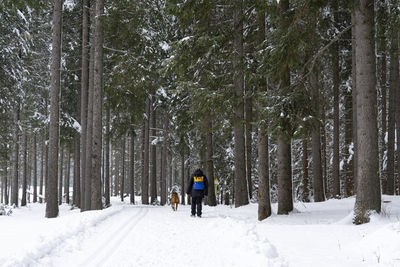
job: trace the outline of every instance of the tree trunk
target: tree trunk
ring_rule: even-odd
[[[259,180],[258,189],[258,220],[263,220],[271,215],[270,191],[269,170],[269,158],[268,135],[266,130],[265,125],[260,125],[258,132],[258,176]],[[257,40],[259,46],[264,42],[265,38],[265,13],[262,8],[263,0],[259,0],[256,2],[257,22],[258,27]],[[266,90],[265,77],[261,77],[259,82],[259,86],[258,91],[262,92]],[[257,111],[259,116],[260,109],[262,108],[262,104],[259,99],[257,102]],[[223,194],[221,191],[221,203],[222,205]],[[227,199],[229,205],[229,195]]]
[[[2,200],[5,205],[7,205],[9,204],[8,187],[8,161],[6,160],[4,162],[3,184],[2,182],[3,190],[3,196]],[[5,148],[5,159],[9,158],[7,156],[7,151]]]
[[[80,149],[80,135],[77,133],[75,136],[74,160],[74,168],[73,189],[73,206],[81,207],[81,203],[80,199],[81,197],[80,172],[80,154],[81,156]]]
[[[358,179],[357,194],[354,212],[355,214],[354,223],[359,224],[364,223],[369,221],[369,211],[373,210],[379,213],[381,210],[381,199],[380,182],[378,172],[378,162],[379,158],[378,149],[378,142],[377,119],[376,108],[377,104],[376,87],[376,81],[374,35],[374,0],[360,0],[358,5],[355,6],[356,50],[356,73],[357,109],[357,152],[359,153],[358,164]]]
[[[400,114],[398,113],[397,98],[399,83],[399,59],[398,52],[399,48],[398,39],[398,35],[397,33],[398,29],[394,19],[393,22],[391,36],[390,59],[390,74],[389,97],[388,136],[387,168],[387,177],[386,186],[381,185],[385,194],[393,195],[395,191],[395,150],[395,136],[396,132],[395,130],[399,131]],[[397,0],[396,3],[391,3],[397,7]],[[394,128],[397,124],[397,129]],[[399,148],[397,145],[398,150],[399,152]]]
[[[393,80],[394,92],[394,101],[393,106],[395,106],[395,115],[394,115],[396,123],[396,133],[397,145],[396,143],[397,151],[397,156],[394,157],[397,159],[397,177],[399,180],[400,174],[400,139],[399,141],[400,135],[400,99],[399,101],[400,92],[399,66],[398,63],[399,58],[398,56],[399,48],[398,33],[399,35],[398,1],[392,1],[392,5],[391,9],[393,12],[393,16],[392,23],[395,24],[391,26],[394,45],[393,49],[394,57],[395,62],[396,60],[396,64],[394,67],[394,71],[397,71]],[[396,192],[396,183],[397,182],[393,181],[394,193]],[[389,180],[388,183],[389,184]]]
[[[322,118],[322,124],[320,127],[320,138],[323,139],[319,142],[320,150],[320,155],[322,152],[321,158],[322,156],[323,171],[322,169],[323,177],[323,188],[325,196],[328,197],[329,195],[327,168],[327,146],[326,125],[326,112],[325,107],[326,106],[322,105],[322,111],[319,115],[321,114]],[[322,141],[322,146],[321,148],[321,143]]]
[[[33,176],[33,203],[36,203],[37,201],[37,138],[35,133],[34,135],[33,146],[33,167],[34,171]]]
[[[294,209],[293,208],[292,185],[291,172],[291,147],[290,142],[287,137],[280,135],[278,141],[278,214],[287,214]]]
[[[252,131],[253,113],[252,108],[253,110],[253,91],[254,90],[250,89],[246,91],[245,104],[245,123],[246,131],[245,135],[246,155],[246,168],[247,184],[249,196],[249,199],[252,199],[253,190],[252,189]]]
[[[324,186],[322,173],[321,154],[321,142],[320,125],[317,125],[314,129],[312,133],[312,147],[313,169],[313,193],[315,202],[320,202],[325,200],[324,191]],[[313,102],[315,106],[316,114],[320,114],[319,110],[320,106],[319,104],[320,102],[319,94],[318,81],[314,70],[310,76],[310,80],[312,91]]]
[[[307,138],[304,138],[302,141],[302,165],[303,169],[302,188],[302,201],[304,202],[308,202],[310,201],[309,196],[309,183],[308,164],[308,142]]]
[[[259,202],[258,207],[258,220],[262,220],[271,216],[270,190],[269,173],[269,160],[268,141],[268,137],[266,131],[264,127],[259,127],[258,144],[258,174],[259,178],[258,193],[258,198]]]
[[[181,152],[181,176],[182,180],[181,197],[181,204],[184,205],[185,205],[185,191],[186,193],[185,186],[185,171],[184,173],[185,167],[185,156],[184,152]]]
[[[150,104],[150,100],[147,96],[146,99],[146,117],[144,118],[145,122],[145,127],[144,152],[144,175],[142,178],[142,204],[148,205],[149,203],[149,197],[148,193],[149,189],[149,132]]]
[[[207,128],[208,130],[206,134],[206,175],[208,179],[208,191],[207,204],[210,206],[215,206],[217,205],[216,201],[214,180],[214,172],[213,151],[213,135],[211,130],[212,130],[213,125],[211,120],[207,120]]]
[[[105,203],[106,207],[110,207],[110,108],[111,107],[107,106],[106,113],[106,135],[105,160],[106,160],[105,167]]]
[[[4,191],[5,178],[4,174],[5,170],[2,171],[4,171],[3,174],[2,178],[0,179],[1,183],[0,199],[0,203],[4,203],[4,193],[5,189]]]
[[[164,125],[164,136],[162,148],[162,153],[161,158],[162,156],[161,173],[162,173],[161,178],[161,205],[165,205],[167,202],[167,157],[168,151],[167,147],[168,137],[168,123],[169,125],[168,116],[168,112],[165,112]]]
[[[14,118],[15,124],[13,140],[14,144],[12,165],[13,165],[12,172],[13,177],[12,181],[11,194],[11,200],[10,204],[18,207],[19,204],[18,201],[19,177],[19,125],[19,107],[17,107],[17,109],[14,114]]]
[[[235,99],[234,116],[234,120],[233,124],[235,141],[234,148],[234,157],[235,175],[234,173],[236,187],[235,194],[235,207],[240,207],[249,203],[246,177],[245,154],[245,139],[243,123],[244,119],[244,105],[243,101],[244,87],[243,58],[243,0],[234,0],[233,4],[234,6],[233,22],[234,28],[233,44],[234,52],[233,67],[234,75],[234,79],[233,83]]]
[[[57,200],[57,181],[59,137],[59,94],[60,90],[61,46],[61,35],[62,13],[62,0],[54,0],[53,25],[53,33],[52,52],[51,75],[50,107],[50,118],[49,141],[49,156],[48,169],[49,167],[48,186],[46,189],[47,202],[46,207],[46,218],[52,218],[57,217],[59,212]]]
[[[89,0],[83,0],[82,23],[82,56],[81,85],[81,106],[80,110],[81,112],[80,116],[81,122],[80,145],[80,160],[80,174],[81,182],[80,203],[81,211],[85,211],[87,209],[85,200],[86,194],[86,185],[87,181],[86,176],[86,157],[87,137],[88,115],[88,95],[89,73],[89,57],[88,53],[89,45]]]
[[[118,196],[119,189],[120,171],[120,160],[121,162],[120,153],[120,149],[118,145],[116,145],[115,152],[115,170],[114,187],[114,196]]]
[[[377,1],[378,6],[377,21],[377,50],[379,57],[377,57],[379,67],[377,69],[379,73],[380,81],[381,97],[381,125],[382,129],[380,137],[380,165],[382,186],[383,194],[386,194],[387,172],[386,174],[387,169],[384,165],[385,159],[384,160],[386,148],[385,139],[387,128],[387,77],[386,79],[387,71],[387,61],[386,57],[387,53],[387,39],[386,34],[387,20],[387,16],[390,15],[386,12],[387,6],[386,1]],[[398,38],[397,35],[395,37],[393,34],[390,36]],[[395,20],[391,20],[392,24]],[[395,28],[399,27],[396,24]],[[387,166],[388,164],[388,157],[387,159]]]
[[[46,141],[44,136],[41,138],[43,139],[42,142],[41,161],[41,170],[40,174],[39,191],[39,195],[42,197],[39,197],[39,203],[42,203],[43,201],[43,191],[45,172],[44,170],[45,166],[45,162],[46,146],[45,141]]]
[[[45,192],[44,196],[45,196],[44,202],[47,202],[48,185],[49,177],[49,146],[47,143],[45,146],[45,175],[44,179],[45,185]]]
[[[104,35],[103,24],[104,4],[104,0],[97,0],[96,3],[95,21],[94,56],[93,90],[93,138],[91,159],[92,161],[92,179],[91,184],[92,188],[91,193],[91,210],[102,210],[102,182],[101,178],[102,160],[102,126],[103,94],[103,45]]]
[[[85,210],[90,210],[91,208],[92,193],[93,167],[92,157],[93,145],[93,117],[94,95],[94,76],[95,46],[96,48],[95,40],[96,30],[95,23],[90,24],[91,30],[90,43],[91,45],[90,50],[89,73],[88,98],[87,124],[86,145],[86,155],[85,180]],[[96,5],[97,1],[94,1],[90,11],[90,18],[95,22],[96,13]]]
[[[145,118],[144,118],[142,126],[141,143],[142,147],[141,145],[141,187],[143,182],[143,181],[145,174],[145,164],[144,166],[145,160],[145,135],[146,129]],[[142,191],[141,189],[140,191]],[[145,108],[146,110],[146,107]],[[142,193],[141,194],[142,196]]]
[[[352,145],[353,136],[352,131],[352,96],[351,92],[345,92],[344,96],[345,98],[345,145],[343,174],[344,176],[344,197],[349,197],[354,195],[354,173],[353,169],[354,155],[349,151],[353,150]]]
[[[332,51],[333,69],[333,129],[333,151],[332,174],[332,195],[335,199],[340,197],[340,189],[339,166],[339,111],[339,91],[340,81],[339,52],[339,47],[338,42],[334,42]],[[336,25],[339,24],[338,13],[338,1],[333,1],[334,22]]]
[[[65,197],[66,201],[65,201],[68,205],[70,202],[70,177],[71,159],[71,150],[72,149],[68,148],[67,161],[67,167],[64,186]]]
[[[357,188],[358,182],[357,178],[358,176],[358,150],[357,145],[358,141],[357,132],[357,103],[356,80],[357,79],[356,74],[356,27],[352,27],[352,85],[353,119],[353,145],[354,155],[353,160],[354,166],[353,164],[354,170],[354,192],[357,192]],[[355,16],[355,11],[354,8],[351,15],[352,25],[355,25],[356,21]]]
[[[59,165],[58,186],[58,202],[60,206],[62,204],[62,200],[63,194],[62,195],[63,181],[63,171],[64,153],[64,147],[61,146],[60,149],[60,161]]]
[[[190,167],[189,164],[186,168],[186,180],[187,182],[190,176]],[[187,204],[190,205],[191,205],[191,199],[190,195],[187,195]],[[183,195],[185,195],[184,193]]]
[[[150,175],[151,179],[150,183],[151,199],[151,203],[154,204],[157,199],[157,153],[156,144],[153,144],[153,139],[152,138],[156,138],[156,109],[154,103],[156,103],[152,101],[151,108],[150,124],[151,124],[151,139],[150,137],[151,145],[150,147],[151,169]]]
[[[287,214],[293,210],[292,183],[291,156],[291,141],[289,137],[284,134],[291,134],[287,133],[281,132],[278,137],[278,145],[277,149],[278,159],[278,214]],[[286,95],[290,85],[290,70],[288,65],[281,66],[282,70],[281,84],[280,88],[282,96]],[[286,13],[289,8],[289,0],[281,0],[279,3],[281,22],[280,28],[282,28],[282,30],[286,30],[285,19]],[[286,125],[282,125],[283,128],[287,127]]]
[[[23,163],[23,168],[22,187],[22,193],[21,206],[26,206],[27,202],[27,178],[28,180],[27,156],[28,144],[27,139],[28,139],[26,130],[25,129],[24,137]]]
[[[135,204],[135,154],[134,156],[135,150],[135,139],[134,141],[136,134],[135,132],[132,128],[131,132],[131,136],[130,141],[131,141],[130,148],[130,202],[131,204]]]
[[[120,182],[121,185],[120,190],[120,195],[122,203],[124,201],[125,177],[125,161],[126,143],[126,136],[123,136],[121,139],[122,143],[121,147],[122,161],[122,168]]]

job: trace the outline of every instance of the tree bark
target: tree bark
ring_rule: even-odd
[[[5,192],[6,190],[4,186],[6,182],[6,175],[5,177],[3,172],[3,177],[1,179],[1,186],[0,199],[0,203],[2,203],[3,204],[5,200]],[[4,172],[6,172],[5,169]]]
[[[96,44],[95,45],[96,26],[96,22],[90,25],[91,29],[90,43],[91,45],[90,50],[89,73],[88,77],[89,81],[88,87],[87,122],[86,147],[86,153],[85,180],[85,210],[90,210],[92,205],[91,203],[92,197],[92,184],[94,172],[92,159],[93,143],[93,122],[94,92],[94,68]],[[97,1],[94,1],[90,11],[90,17],[92,21],[96,21],[96,7]]]
[[[81,202],[80,200],[81,196],[80,173],[80,161],[81,163],[80,157],[81,153],[80,152],[80,135],[77,133],[75,136],[74,160],[74,167],[73,188],[73,206],[81,207]]]
[[[380,165],[382,186],[383,194],[386,194],[387,170],[384,165],[384,160],[386,148],[385,139],[386,134],[387,130],[387,86],[387,61],[386,57],[387,53],[387,38],[386,36],[387,18],[388,15],[386,11],[387,8],[386,1],[377,1],[378,6],[377,21],[377,50],[379,57],[377,58],[379,67],[377,69],[379,73],[380,80],[381,98],[381,125],[382,129],[380,137]],[[395,37],[393,34],[390,36]],[[387,159],[387,165],[388,163],[388,157]],[[395,27],[398,28],[397,24]]]
[[[27,163],[27,157],[28,151],[27,153],[28,147],[28,138],[26,130],[25,131],[24,135],[23,154],[23,168],[22,187],[22,193],[21,206],[26,206],[27,202],[27,183],[28,175],[27,170],[28,172]]]
[[[324,186],[322,173],[321,152],[321,139],[320,126],[319,124],[312,130],[312,147],[313,169],[313,193],[315,202],[320,202],[325,200],[324,191]],[[320,104],[319,106],[320,101],[319,94],[318,81],[314,70],[310,76],[310,80],[312,91],[313,102],[315,106],[316,114],[320,115]]]
[[[322,147],[320,148],[322,160],[323,170],[322,169],[323,176],[322,174],[323,180],[323,187],[325,196],[327,197],[329,196],[327,170],[328,169],[327,164],[327,146],[326,125],[326,111],[324,105],[322,105],[322,110],[321,114],[322,118],[322,124],[320,127],[320,134],[321,142],[319,142],[320,146],[322,141]]]
[[[8,187],[8,161],[6,160],[4,162],[3,184],[2,182],[3,192],[2,200],[1,198],[3,204],[7,205],[9,204]],[[7,151],[5,148],[5,159],[9,158],[7,156]]]
[[[59,212],[57,200],[57,182],[58,160],[59,132],[59,103],[60,81],[61,55],[61,42],[62,8],[62,0],[54,0],[53,25],[53,30],[52,37],[53,35],[52,50],[51,75],[50,107],[50,118],[49,141],[49,157],[48,166],[49,170],[48,183],[48,188],[46,188],[47,201],[46,208],[46,218],[52,218],[57,217]]]
[[[302,201],[304,202],[308,202],[310,201],[309,196],[309,183],[308,164],[308,142],[307,138],[304,138],[302,141],[302,165],[303,169],[302,188]]]
[[[354,209],[355,216],[354,223],[359,224],[364,223],[369,221],[369,211],[373,210],[379,213],[381,210],[381,198],[380,183],[378,171],[378,162],[379,158],[378,149],[378,142],[377,119],[376,108],[377,104],[376,87],[376,82],[374,32],[374,0],[360,0],[358,4],[355,8],[356,48],[356,83],[357,105],[357,152],[359,153],[358,162],[357,180],[358,180],[356,201]]]
[[[149,203],[149,197],[148,193],[149,189],[149,132],[150,104],[150,100],[147,96],[146,99],[146,117],[144,118],[145,122],[145,128],[144,149],[144,175],[142,178],[142,204],[148,205]]]
[[[121,155],[119,150],[120,150],[119,146],[117,145],[116,144],[115,153],[115,170],[114,187],[114,196],[118,196],[119,189],[120,171],[120,163],[121,159],[120,155]]]
[[[81,85],[81,106],[80,110],[81,112],[80,116],[81,122],[80,145],[80,174],[81,182],[80,203],[81,211],[85,211],[87,209],[85,200],[86,196],[86,185],[87,181],[86,176],[86,159],[87,161],[86,153],[87,141],[88,107],[88,96],[89,74],[89,57],[88,53],[89,45],[89,0],[83,0],[82,21],[82,56]]]
[[[168,112],[165,112],[164,125],[164,136],[162,148],[162,158],[161,173],[162,171],[161,180],[161,205],[165,205],[167,202],[167,158],[168,150],[167,146],[168,138],[168,126],[169,122],[168,117]]]
[[[93,93],[93,138],[91,159],[92,161],[92,179],[91,184],[92,188],[91,193],[91,210],[102,210],[102,182],[101,178],[102,160],[102,126],[103,94],[103,45],[104,35],[103,24],[104,4],[104,0],[97,0],[96,3],[95,21],[94,54]]]
[[[67,168],[66,173],[64,186],[65,196],[66,201],[65,201],[68,205],[70,202],[70,177],[71,159],[71,150],[72,149],[68,148],[67,161]]]
[[[340,189],[339,166],[339,111],[339,88],[340,82],[339,51],[339,46],[337,41],[332,45],[333,49],[332,53],[333,61],[333,122],[333,150],[332,173],[332,195],[335,199],[340,197]],[[338,1],[332,1],[333,5],[334,18],[334,22],[336,25],[339,24],[338,13]]]
[[[243,0],[233,0],[234,10],[233,19],[234,31],[233,42],[234,56],[233,63],[234,79],[233,83],[235,100],[233,129],[234,127],[234,163],[235,169],[234,176],[236,187],[234,192],[235,194],[235,207],[240,207],[249,203],[246,177],[245,154],[245,136],[243,124],[244,118],[244,101],[243,97],[244,91],[243,55]]]
[[[60,161],[59,165],[58,184],[58,202],[60,206],[62,204],[62,200],[63,194],[62,195],[63,181],[63,171],[64,153],[64,147],[61,146],[60,149]]]
[[[145,175],[145,139],[146,126],[145,122],[145,118],[144,118],[142,126],[141,141],[141,177],[141,188],[143,184],[143,180]],[[145,107],[145,113],[146,111],[146,105]],[[140,191],[142,191],[143,188],[142,187]],[[141,194],[142,196],[142,193]]]
[[[173,184],[173,171],[174,165],[173,165],[174,163],[172,153],[169,153],[169,191],[167,192],[170,192],[172,188]]]
[[[190,168],[189,163],[186,168],[186,180],[187,182],[190,176]],[[190,195],[187,195],[187,204],[190,205],[191,205],[191,199]],[[183,195],[185,195],[184,193]]]
[[[135,150],[135,138],[136,134],[134,130],[132,128],[131,132],[131,136],[130,141],[131,141],[130,148],[130,202],[131,204],[135,204],[135,154],[134,156]]]
[[[252,108],[253,110],[253,91],[254,90],[250,89],[246,91],[245,104],[245,123],[246,131],[245,135],[246,155],[246,175],[248,191],[249,195],[249,199],[252,199],[253,190],[252,189],[252,131],[253,113]]]
[[[39,203],[41,203],[43,202],[43,190],[44,182],[45,170],[44,172],[45,165],[45,161],[46,147],[45,140],[46,142],[44,135],[43,137],[42,143],[41,160],[41,168],[39,186],[39,195],[42,196],[42,197],[39,197]]]
[[[344,197],[349,197],[354,195],[354,170],[353,166],[354,158],[354,154],[351,154],[351,150],[355,151],[352,147],[353,136],[352,131],[353,131],[352,126],[352,92],[345,92],[344,96],[345,98],[345,145],[343,174],[344,178]]]
[[[36,203],[37,201],[37,137],[35,133],[34,135],[33,146],[33,203]]]
[[[399,49],[398,36],[398,29],[394,19],[392,22],[391,35],[390,60],[390,76],[389,95],[388,138],[387,166],[387,177],[386,186],[382,185],[383,190],[385,194],[393,195],[395,191],[395,150],[395,137],[396,131],[394,130],[399,130],[400,115],[397,111],[397,98],[399,83],[399,58],[398,53]],[[391,4],[396,4],[396,9],[398,0]]]
[[[258,199],[259,200],[258,207],[258,220],[262,220],[271,216],[270,190],[269,173],[269,162],[268,141],[268,137],[266,131],[264,127],[259,127],[258,144],[258,174],[259,178]]]
[[[268,138],[268,134],[266,130],[266,125],[260,124],[258,131],[258,175],[259,179],[258,192],[258,220],[263,220],[271,215],[270,191],[269,170],[269,155]],[[258,27],[257,40],[257,45],[261,45],[265,39],[265,13],[262,8],[263,0],[259,0],[256,2],[257,22]],[[266,90],[265,77],[260,77],[258,92],[262,92]],[[258,116],[262,105],[261,100],[257,99],[257,108]],[[222,205],[223,194],[221,191],[221,203]],[[229,195],[227,199],[229,205]]]
[[[126,140],[126,136],[124,135],[121,139],[122,144],[121,147],[121,151],[122,159],[121,164],[122,162],[122,168],[120,182],[121,187],[120,188],[120,195],[122,203],[124,200],[125,182],[125,164]]]
[[[206,143],[206,175],[208,179],[208,191],[207,204],[210,206],[215,206],[217,205],[216,201],[214,179],[214,172],[213,151],[213,138],[212,129],[213,125],[211,120],[207,120],[207,124]]]
[[[354,166],[353,164],[354,170],[354,192],[357,192],[358,178],[358,150],[357,145],[358,141],[357,130],[357,99],[356,82],[357,78],[356,73],[356,64],[357,66],[356,57],[356,27],[352,27],[352,85],[353,119],[353,143],[354,155],[353,160]],[[355,25],[356,21],[355,14],[355,10],[353,9],[351,16],[352,24]]]
[[[106,111],[106,136],[105,159],[106,161],[105,166],[105,203],[106,207],[110,207],[110,108],[111,107],[107,106]]]
[[[184,173],[185,167],[185,156],[184,152],[181,152],[181,177],[182,181],[181,196],[181,204],[184,205],[185,205],[185,192],[186,194],[185,185],[185,171]]]
[[[291,134],[289,133],[280,133],[278,137],[278,145],[277,149],[278,159],[278,214],[287,214],[293,210],[292,183],[291,156],[291,141],[289,137],[284,134]],[[283,65],[282,67],[281,88],[281,95],[286,95],[290,85],[290,70],[288,65]],[[282,0],[279,2],[281,26],[280,27],[285,30],[285,19],[286,13],[289,8],[289,0]],[[281,126],[286,127],[286,124]]]
[[[19,107],[17,107],[17,109],[14,113],[14,119],[15,123],[13,140],[14,144],[12,160],[13,169],[12,167],[12,176],[11,199],[10,204],[18,207],[19,203],[18,202],[18,198],[19,176],[19,125]]]
[[[157,153],[156,144],[153,144],[152,139],[153,137],[155,140],[156,136],[156,109],[154,103],[156,102],[150,101],[152,102],[151,107],[150,119],[151,129],[151,139],[150,137],[151,142],[150,149],[151,167],[150,176],[151,180],[150,181],[151,203],[154,204],[157,200]]]
[[[400,90],[399,67],[398,63],[399,57],[398,58],[399,47],[399,42],[398,38],[399,32],[399,21],[398,0],[394,0],[391,4],[391,10],[393,13],[392,20],[393,26],[391,27],[392,31],[392,36],[394,44],[393,50],[394,56],[394,60],[396,61],[396,65],[394,67],[394,71],[395,77],[393,77],[393,85],[396,89],[393,90],[394,96],[394,101],[393,106],[395,106],[395,120],[396,122],[397,156],[394,157],[397,159],[397,181],[399,181],[400,174],[400,139],[399,141],[400,135],[400,102],[399,98],[400,94]],[[394,181],[393,182],[394,186],[393,192],[396,193],[396,183],[399,187],[400,184],[395,182],[395,177],[393,177]],[[397,195],[399,192],[397,190]],[[392,99],[389,100],[392,101]],[[389,182],[392,183],[392,181]]]
[[[294,209],[293,208],[292,185],[291,172],[291,147],[290,142],[288,138],[280,134],[278,141],[278,214],[287,214]]]

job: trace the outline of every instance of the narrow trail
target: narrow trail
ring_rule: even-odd
[[[107,236],[102,243],[96,246],[93,253],[82,262],[77,265],[82,267],[89,266],[102,266],[107,264],[108,260],[112,258],[113,254],[117,251],[119,247],[134,229],[137,224],[146,216],[150,209],[140,207],[138,212],[133,214],[117,226],[115,226],[113,230],[105,234]]]

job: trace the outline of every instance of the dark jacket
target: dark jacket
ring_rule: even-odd
[[[191,175],[187,189],[187,194],[189,194],[193,197],[203,197],[208,195],[208,182],[207,178],[203,173],[201,170],[197,170]],[[193,188],[195,183],[194,178],[195,177],[204,177],[203,181],[204,185],[204,189],[202,190],[197,190]]]

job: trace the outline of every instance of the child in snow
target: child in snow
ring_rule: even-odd
[[[196,206],[197,208],[197,216],[201,218],[202,210],[202,201],[203,197],[208,195],[208,183],[207,178],[199,167],[197,167],[194,172],[191,176],[189,182],[187,190],[187,194],[191,196],[192,197],[191,208],[191,216],[195,217],[196,211]]]

